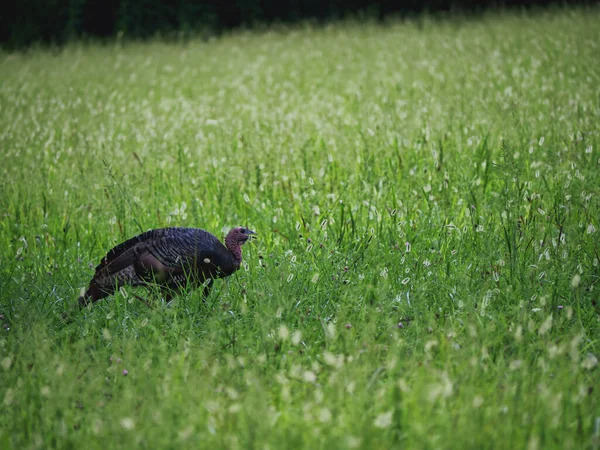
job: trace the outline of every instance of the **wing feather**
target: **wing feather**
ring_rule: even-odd
[[[180,268],[185,266],[202,264],[205,259],[214,260],[216,256],[229,253],[223,244],[212,234],[204,230],[195,228],[172,227],[150,230],[131,238],[111,249],[96,268],[96,274],[101,273],[105,276],[116,273],[144,258],[148,258],[145,253],[150,253],[157,262],[169,268]]]
[[[133,237],[114,247],[103,257],[100,263],[95,269],[96,273],[104,271],[109,274],[118,272],[128,265],[132,264],[139,251],[139,244],[150,242],[160,239],[164,236],[166,229],[150,230]]]

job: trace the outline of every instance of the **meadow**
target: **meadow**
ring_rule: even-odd
[[[350,20],[326,26],[305,25],[235,32],[210,40],[89,43],[74,42],[61,49],[35,48],[17,53],[0,53],[0,448],[221,448],[596,449],[600,447],[600,284],[600,9],[591,7],[488,14],[475,18],[393,20],[383,24]],[[237,224],[255,229],[260,238],[244,247],[245,266],[230,278],[218,281],[205,301],[199,291],[186,292],[167,305],[154,293],[130,288],[81,311],[75,301],[107,249],[147,229],[168,226],[199,226],[220,236]],[[153,309],[133,298],[133,292],[147,298]]]

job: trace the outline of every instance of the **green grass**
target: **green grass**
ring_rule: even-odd
[[[600,298],[600,9],[588,8],[431,21],[427,19],[381,25],[348,22],[326,27],[236,33],[210,42],[73,44],[57,52],[41,49],[0,56],[0,315],[0,448],[228,448],[597,449],[600,444]],[[246,225],[259,232],[260,239],[244,247],[245,268],[216,286],[205,303],[198,292],[185,293],[168,306],[141,290],[157,306],[152,310],[133,298],[131,288],[80,312],[73,307],[106,250],[145,229],[176,225],[202,227],[221,237],[231,226]]]

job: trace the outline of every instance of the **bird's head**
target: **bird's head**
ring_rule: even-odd
[[[229,232],[228,237],[231,240],[241,245],[248,241],[250,239],[256,237],[256,233],[248,228],[242,227],[235,227]]]

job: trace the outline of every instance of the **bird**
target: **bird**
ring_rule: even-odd
[[[200,228],[178,227],[168,227],[149,230],[125,241],[111,249],[102,259],[97,267],[87,289],[78,299],[79,306],[84,307],[111,295],[120,287],[124,285],[149,287],[158,286],[167,302],[186,288],[197,288],[204,285],[203,295],[207,297],[214,279],[227,277],[238,270],[242,261],[242,245],[252,238],[256,237],[257,233],[245,227],[235,227],[230,230],[223,243],[213,234]],[[134,296],[148,304],[145,300],[134,294]]]

